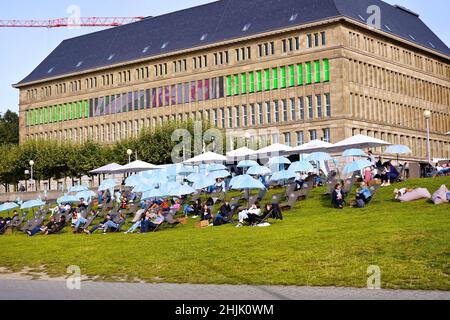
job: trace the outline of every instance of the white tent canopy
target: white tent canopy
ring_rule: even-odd
[[[89,172],[92,174],[109,174],[114,173],[114,171],[122,168],[122,166],[116,163],[112,163],[110,164],[109,164],[91,171]]]
[[[328,148],[328,152],[342,152],[348,149],[353,148],[361,149],[381,147],[391,145],[389,142],[375,138],[362,135],[357,135],[339,142]]]
[[[133,162],[132,162],[122,167],[112,171],[112,173],[118,174],[125,173],[131,173],[140,172],[158,169],[158,167],[152,164],[147,163],[143,161],[138,160]]]
[[[248,148],[247,147],[243,147],[241,148],[227,152],[227,158],[230,160],[242,159],[248,157],[254,156],[256,155],[256,151]]]
[[[294,148],[293,151],[294,154],[303,153],[310,153],[323,151],[327,151],[328,149],[329,148],[333,146],[333,144],[324,141],[318,140],[313,140],[309,142],[300,146]]]
[[[276,155],[282,155],[290,152],[293,151],[293,148],[283,144],[276,143],[261,149],[256,152],[257,155],[261,157],[267,156],[270,157]]]
[[[207,152],[207,153],[202,154],[183,162],[185,164],[189,164],[193,165],[200,164],[208,164],[219,163],[223,163],[227,161],[227,159],[225,156],[215,153],[211,152]]]

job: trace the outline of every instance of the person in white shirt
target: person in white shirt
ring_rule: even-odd
[[[248,210],[244,210],[239,213],[239,223],[236,227],[242,227],[244,222],[245,221],[247,221],[254,225],[256,219],[254,219],[260,216],[261,210],[258,204],[254,203]]]

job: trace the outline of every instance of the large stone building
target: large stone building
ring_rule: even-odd
[[[139,22],[63,41],[29,76],[14,86],[20,90],[20,140],[40,138],[80,142],[87,139],[107,143],[138,135],[142,127],[153,126],[171,120],[208,119],[219,128],[279,128],[280,134],[269,137],[273,140],[295,146],[316,138],[334,142],[359,133],[410,146],[416,159],[425,159],[427,155],[427,142],[425,110],[433,112],[430,120],[432,157],[450,158],[450,49],[411,11],[376,0],[224,0],[148,19]],[[367,21],[378,23],[380,28],[368,25]]]

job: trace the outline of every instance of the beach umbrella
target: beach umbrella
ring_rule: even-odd
[[[225,156],[215,153],[211,152],[207,152],[207,153],[202,154],[186,161],[185,160],[184,164],[206,164],[219,163],[223,163],[227,161],[227,159]]]
[[[341,155],[344,157],[368,157],[368,156],[363,150],[359,149],[348,149]]]
[[[78,186],[74,186],[69,189],[69,193],[75,193],[89,190],[90,189],[86,186],[82,185],[76,185]]]
[[[241,159],[249,158],[253,156],[255,156],[256,151],[248,148],[247,147],[243,147],[238,149],[227,152],[227,154],[226,154],[228,159],[233,162],[238,160]]]
[[[143,175],[148,183],[150,183],[154,185],[158,184],[162,184],[167,183],[168,179],[168,175],[166,171],[162,170],[154,170],[156,171],[148,172],[144,173]]]
[[[204,176],[205,176],[205,174],[197,173],[192,173],[186,177],[186,181],[187,180],[191,182],[194,182],[200,179]]]
[[[110,172],[116,174],[129,173],[133,173],[146,171],[158,169],[158,167],[154,165],[140,160],[136,160],[136,161],[130,163],[115,170],[113,170]]]
[[[358,160],[351,163],[345,166],[343,173],[345,175],[358,171],[360,171],[368,167],[372,167],[372,163],[368,160],[364,159],[365,160]]]
[[[192,187],[196,190],[201,190],[211,186],[215,185],[216,181],[215,179],[209,176],[203,176],[201,177],[195,181]]]
[[[146,200],[150,200],[164,198],[168,196],[169,195],[165,193],[160,189],[153,189],[153,190],[143,193],[141,200],[145,201]]]
[[[133,188],[132,192],[135,193],[143,193],[150,190],[154,189],[154,185],[150,184],[139,184]]]
[[[294,148],[290,154],[303,154],[315,152],[320,152],[325,151],[333,145],[330,143],[316,139],[304,144]]]
[[[291,163],[291,161],[285,157],[281,156],[277,157],[273,157],[269,159],[268,165],[290,165]]]
[[[328,148],[328,152],[336,153],[344,151],[351,148],[357,148],[361,149],[381,147],[391,145],[389,142],[360,134],[341,141]]]
[[[225,178],[231,176],[231,173],[229,171],[225,170],[220,170],[218,171],[214,171],[210,173],[209,174],[208,176],[216,180],[217,179],[221,178]]]
[[[399,155],[402,154],[411,154],[412,152],[412,151],[408,146],[402,145],[391,145],[393,146],[389,146],[385,151],[386,154],[396,154],[397,156],[397,162],[399,162]]]
[[[122,166],[116,163],[112,163],[94,170],[90,171],[91,174],[109,174],[113,172],[115,170],[122,168]]]
[[[182,176],[186,175],[186,176],[190,174],[195,172],[194,168],[190,167],[182,166],[177,168],[177,174],[180,175],[184,175]]]
[[[31,200],[26,202],[21,205],[20,209],[24,210],[25,209],[30,209],[38,207],[41,207],[46,204],[43,201],[39,200]]]
[[[18,204],[10,202],[11,203],[5,203],[1,205],[0,206],[0,212],[3,212],[15,209],[16,209],[20,206]]]
[[[271,176],[270,181],[276,182],[287,181],[296,178],[296,173],[292,171],[288,170],[282,170],[284,171],[280,171],[276,172]]]
[[[227,167],[225,165],[221,164],[212,164],[210,165],[206,168],[208,172],[219,171],[227,170]]]
[[[173,181],[160,186],[160,191],[168,195],[174,190],[175,190],[181,187],[182,186],[179,182]]]
[[[82,199],[89,200],[97,195],[96,194],[96,193],[92,191],[88,190],[86,191],[82,191],[77,193],[76,196],[79,199],[84,198]]]
[[[146,182],[142,175],[140,175],[134,174],[136,175],[132,175],[125,180],[125,186],[132,187],[134,187],[140,184],[142,184]]]
[[[270,145],[270,146],[259,149],[256,153],[259,157],[269,157],[270,155],[274,155],[285,154],[290,152],[293,151],[293,148],[289,146],[282,144],[277,143]]]
[[[98,191],[104,191],[108,189],[111,189],[118,185],[118,184],[117,180],[113,179],[106,179],[108,180],[104,180],[100,185],[98,189]]]
[[[243,160],[239,162],[237,166],[239,168],[249,168],[260,165],[255,161],[253,160]]]
[[[236,178],[234,182],[230,187],[234,190],[245,190],[262,189],[266,189],[262,182],[259,180],[255,179],[249,175],[243,175],[236,177]]]
[[[268,168],[264,166],[256,165],[258,166],[254,166],[248,169],[247,174],[250,175],[264,176],[269,175],[271,174],[271,170]]]
[[[187,185],[183,185],[171,192],[170,191],[170,195],[176,197],[180,197],[193,194],[197,191],[193,188]]]
[[[304,172],[308,173],[310,172],[314,172],[314,168],[312,164],[310,162],[306,161],[299,161],[291,164],[290,168],[289,166],[289,171],[294,172]]]
[[[76,196],[66,195],[65,196],[58,198],[57,201],[58,204],[71,203],[76,203],[80,201]]]
[[[332,160],[332,158],[328,153],[322,152],[317,152],[310,154],[305,160],[309,162],[313,161],[316,162],[323,161],[327,161]]]

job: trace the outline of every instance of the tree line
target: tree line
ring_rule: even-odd
[[[33,173],[33,178],[38,182],[52,179],[77,178],[84,176],[90,176],[89,172],[94,169],[114,162],[121,164],[128,163],[127,149],[133,150],[133,161],[135,151],[140,160],[158,165],[171,163],[171,151],[180,142],[172,141],[172,133],[177,129],[185,129],[194,135],[194,121],[188,121],[183,123],[169,122],[151,129],[147,127],[141,131],[139,137],[120,141],[110,145],[87,141],[81,144],[76,144],[68,142],[61,143],[49,140],[29,140],[20,144],[6,143],[0,143],[0,183],[7,187],[12,184],[17,191],[19,181],[30,180],[30,174],[25,174],[26,170],[30,170],[29,160],[34,160]],[[204,123],[202,127],[203,132],[211,128],[210,123]],[[198,150],[191,149],[192,154],[199,154]]]

